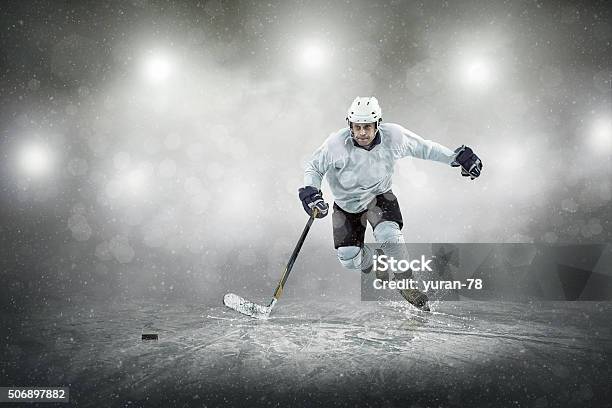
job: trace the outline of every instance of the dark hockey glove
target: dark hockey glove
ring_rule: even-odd
[[[483,166],[482,162],[478,156],[472,151],[472,149],[464,145],[463,145],[455,150],[456,155],[454,160],[451,164],[451,166],[456,167],[461,167],[461,174],[465,177],[469,177],[473,180],[481,175],[481,170]]]
[[[325,217],[328,213],[329,206],[324,202],[321,191],[312,186],[307,186],[299,189],[299,197],[305,210],[309,216],[312,216],[313,209],[317,208],[318,212],[316,217],[321,218]]]

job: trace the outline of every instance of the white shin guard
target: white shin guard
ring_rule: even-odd
[[[393,221],[383,221],[377,225],[373,232],[374,237],[377,243],[381,244],[381,248],[386,256],[399,260],[404,259],[408,259],[408,255],[404,239],[403,235],[397,223]]]

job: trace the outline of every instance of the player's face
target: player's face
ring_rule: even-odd
[[[376,128],[374,123],[352,123],[351,127],[352,127],[353,134],[355,139],[360,146],[367,146],[372,142],[375,137],[376,132]]]

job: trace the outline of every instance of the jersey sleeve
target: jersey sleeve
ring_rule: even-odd
[[[455,155],[454,151],[436,142],[425,139],[415,133],[400,126],[399,127],[402,135],[398,149],[401,158],[409,156],[421,159],[441,162],[449,165],[454,159]]]
[[[321,189],[322,179],[329,168],[331,164],[327,140],[313,153],[313,154],[309,161],[305,164],[304,179],[304,186],[312,186],[320,190]]]

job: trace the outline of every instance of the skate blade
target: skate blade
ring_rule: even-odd
[[[232,293],[227,293],[224,297],[223,301],[224,305],[245,315],[258,319],[267,319],[269,316],[272,308],[267,306],[263,306],[249,301],[237,295]]]

